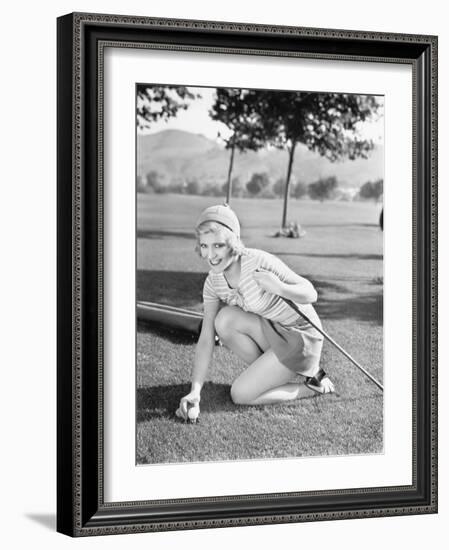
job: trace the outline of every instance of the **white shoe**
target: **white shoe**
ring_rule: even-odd
[[[307,377],[304,383],[308,388],[320,394],[333,393],[336,391],[334,385],[327,375],[324,370],[320,368],[316,375],[313,377]]]

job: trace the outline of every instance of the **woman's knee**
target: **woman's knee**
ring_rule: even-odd
[[[230,395],[232,400],[234,404],[239,405],[249,405],[254,399],[254,397],[249,390],[249,389],[242,384],[237,380],[232,385],[230,391]]]
[[[224,306],[218,313],[215,319],[214,326],[215,324],[215,329],[219,337],[223,339],[227,337],[236,327],[236,320],[238,313],[238,309],[234,306]]]

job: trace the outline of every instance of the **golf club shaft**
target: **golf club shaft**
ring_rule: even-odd
[[[290,307],[306,321],[311,325],[319,332],[345,356],[361,371],[381,390],[383,391],[383,387],[381,383],[377,380],[365,369],[347,352],[331,337],[322,329],[310,320],[298,307],[294,302],[286,298],[281,297]]]

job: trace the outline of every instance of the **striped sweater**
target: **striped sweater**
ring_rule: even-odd
[[[245,311],[254,313],[264,318],[281,324],[285,326],[295,326],[299,328],[311,327],[301,317],[278,296],[263,290],[253,278],[253,273],[258,270],[265,270],[273,273],[282,281],[287,284],[296,284],[295,273],[279,259],[272,254],[259,250],[246,248],[241,257],[241,271],[239,283],[237,288],[230,288],[223,274],[210,271],[203,286],[203,300],[205,304],[220,301],[228,305],[237,305]],[[311,304],[296,304],[312,321],[320,326],[319,318]]]

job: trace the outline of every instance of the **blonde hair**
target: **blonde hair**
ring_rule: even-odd
[[[211,233],[215,235],[222,235],[226,244],[229,248],[232,256],[241,256],[245,248],[242,241],[235,233],[225,226],[215,221],[207,221],[202,223],[197,227],[195,228],[196,238],[195,252],[201,257],[201,252],[199,239],[201,235]]]

